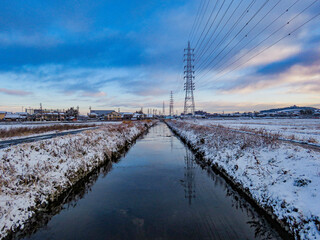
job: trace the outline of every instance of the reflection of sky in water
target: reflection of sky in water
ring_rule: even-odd
[[[102,170],[102,174],[93,175],[90,182],[67,200],[63,210],[59,206],[53,211],[60,214],[53,216],[48,224],[40,223],[45,226],[32,235],[30,239],[205,239],[256,239],[273,239],[278,237],[264,220],[260,218],[254,210],[218,176],[203,169],[195,163],[193,154],[176,138],[164,124],[160,124],[150,130],[149,134],[137,142],[120,162],[113,165],[109,173],[102,176],[108,169]],[[51,218],[49,213],[46,219]]]

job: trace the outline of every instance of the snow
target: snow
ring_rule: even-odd
[[[235,119],[229,120],[226,119],[222,120],[196,120],[197,123],[203,125],[220,125],[234,129],[238,130],[242,130],[250,132],[262,132],[267,133],[276,134],[285,139],[291,140],[295,140],[312,143],[320,144],[320,119]]]
[[[105,162],[106,156],[110,159],[115,154],[124,146],[146,130],[146,123],[149,127],[154,123],[150,121],[144,121],[142,122],[116,124],[104,124],[98,129],[85,131],[75,135],[68,135],[31,143],[22,144],[0,150],[0,239],[6,236],[8,232],[23,228],[27,221],[34,215],[36,211],[44,207],[51,201],[95,168]]]
[[[319,151],[304,148],[288,143],[277,141],[273,136],[265,137],[236,132],[224,127],[213,127],[200,121],[169,121],[168,123],[180,136],[186,140],[199,152],[204,153],[204,160],[211,166],[215,166],[219,169],[225,171],[228,176],[237,184],[250,193],[254,200],[267,211],[271,210],[272,213],[276,215],[278,219],[286,223],[297,239],[320,239],[320,155]],[[306,125],[305,129],[313,128]],[[302,128],[302,122],[298,123]],[[308,123],[314,123],[312,120]]]

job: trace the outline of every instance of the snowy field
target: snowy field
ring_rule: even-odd
[[[115,124],[115,125],[123,123],[121,122],[123,121],[118,121],[116,122],[77,122],[73,123],[53,122],[29,122],[19,123],[15,122],[11,123],[0,123],[0,141],[3,140],[10,140],[22,138],[27,137],[32,137],[45,135],[50,134],[54,134],[58,132],[68,132],[77,131],[80,129],[88,129],[92,128],[89,126],[95,127],[99,127],[99,126]],[[33,131],[26,131],[23,128],[33,129],[38,130],[44,127],[58,127],[65,126],[71,126],[71,129],[65,130],[42,130],[38,133],[33,133]],[[2,136],[1,131],[9,131],[11,130],[16,130],[19,134],[15,136],[9,137]],[[79,126],[83,126],[83,128],[78,128]],[[72,129],[73,126],[76,129]]]
[[[320,239],[320,152],[288,143],[277,141],[273,136],[265,137],[236,132],[224,127],[217,127],[213,128],[206,124],[202,125],[197,121],[169,121],[168,124],[177,131],[179,135],[187,141],[199,152],[204,153],[204,158],[210,166],[214,166],[223,171],[251,195],[254,200],[267,211],[271,212],[276,215],[278,219],[285,223],[294,234],[296,238],[307,239]],[[278,124],[273,120],[269,122],[266,119],[263,126],[275,126],[284,127],[290,125],[293,130],[297,125],[302,127],[303,122],[286,120]],[[316,128],[317,120],[310,120],[309,124]],[[258,121],[248,121],[250,126]],[[241,127],[241,123],[240,125],[233,126],[234,127]],[[206,121],[211,124],[213,121]],[[233,124],[238,124],[234,120]],[[232,121],[228,124],[232,125]],[[214,124],[219,124],[220,121]]]
[[[8,232],[24,228],[26,222],[34,215],[37,210],[44,207],[51,201],[57,198],[60,194],[94,169],[116,154],[123,147],[129,143],[148,128],[146,125],[151,126],[152,122],[136,122],[117,124],[105,124],[98,129],[90,130],[74,135],[63,136],[52,139],[18,145],[0,150],[0,239],[6,236]]]
[[[226,119],[222,120],[196,120],[198,124],[205,125],[220,125],[238,130],[260,133],[274,134],[278,135],[283,138],[290,140],[296,140],[305,142],[309,143],[320,144],[320,119],[243,119],[229,120]]]
[[[8,129],[24,127],[33,128],[46,126],[59,125],[77,125],[90,124],[95,125],[114,124],[121,124],[122,122],[123,121],[111,122],[101,122],[103,121],[94,122],[88,121],[90,122],[0,122],[0,129]]]

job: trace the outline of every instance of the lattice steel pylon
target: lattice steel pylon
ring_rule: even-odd
[[[163,108],[162,115],[165,116],[165,102],[163,100]]]
[[[190,44],[190,42],[188,42],[188,48],[184,49],[185,54],[184,55],[184,62],[185,60],[186,64],[184,67],[184,77],[185,81],[184,86],[185,93],[184,112],[184,116],[185,116],[190,113],[193,117],[195,112],[195,107],[193,91],[195,90],[194,79],[194,67],[192,62],[194,62],[194,49],[191,49]]]
[[[173,93],[171,90],[170,95],[170,102],[169,111],[169,115],[172,116],[174,115],[173,104],[174,104],[173,97]]]

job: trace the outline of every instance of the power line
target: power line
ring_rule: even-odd
[[[194,20],[191,30],[188,37],[188,39],[189,41],[192,36],[195,28],[196,23],[198,20],[200,13],[200,8],[202,8],[202,6],[205,0],[201,0],[199,5],[198,8],[197,13]]]
[[[191,38],[191,42],[193,42],[194,39],[197,35],[198,30],[202,24],[202,22],[206,13],[206,12],[208,8],[208,6],[211,0],[208,0],[206,5],[205,8],[203,8],[202,10],[204,9],[204,12],[202,11],[201,13],[200,11],[200,17],[201,15],[200,21],[198,23],[198,28],[196,25],[195,30],[192,40]]]
[[[225,2],[225,0],[224,0],[214,19],[205,35],[200,44],[199,48],[200,48],[204,40],[211,29],[216,19],[220,12],[220,11],[222,8]],[[206,28],[206,27],[210,20],[213,14],[218,3],[218,1],[217,1],[214,7],[211,12],[210,17],[209,17],[205,27],[202,32],[195,46],[196,49],[197,47],[199,42]]]
[[[236,62],[242,58],[250,52],[260,45],[265,41],[278,32],[296,18],[300,15],[306,10],[312,6],[317,0],[315,0],[315,1],[302,11],[299,13],[294,17],[290,19],[287,23],[283,25],[275,31],[268,36],[268,37],[261,41],[252,49],[245,54],[244,54],[239,58],[231,63],[229,66],[233,65]],[[281,14],[263,29],[253,38],[246,44],[241,48],[243,49],[250,43],[254,40],[263,32],[269,27],[282,16],[290,10],[299,0],[297,0],[288,8]],[[204,78],[213,68],[210,68],[204,73],[200,79],[200,80]],[[216,75],[223,71],[225,69],[223,69],[216,74]],[[221,67],[220,65],[219,70]]]
[[[244,10],[240,16],[235,22],[229,30],[225,35],[215,47],[210,53],[206,59],[206,60],[203,61],[207,61],[207,60],[215,51],[225,40],[227,38],[228,38],[231,33],[242,20],[247,13],[248,13],[250,9],[256,1],[257,0],[252,0],[248,7]],[[200,57],[202,57],[204,53],[205,48],[203,48],[199,55],[197,62],[199,61]],[[209,49],[212,46],[215,40],[214,38],[214,41],[210,43]],[[211,36],[209,41],[209,43],[212,38],[214,36]],[[200,67],[198,66],[196,70],[197,72]],[[202,65],[201,63],[200,65]]]
[[[297,14],[286,23],[280,27],[272,33],[267,37],[261,41],[253,48],[245,54],[244,54],[236,60],[229,65],[229,66],[233,64],[241,59],[249,53],[255,49],[259,46],[264,42],[277,33],[285,27],[289,25],[292,21],[298,17],[304,12],[308,9],[319,0],[315,0],[315,1],[311,3],[308,7],[304,8],[302,11]],[[220,73],[222,71],[221,69]]]
[[[248,36],[252,31],[255,28],[268,16],[266,15],[269,15],[282,0],[278,0],[274,6],[257,22],[256,23],[242,38],[238,43],[231,48],[224,56],[220,59],[219,60],[213,67],[212,65],[212,69],[216,67],[217,65],[221,64],[223,59],[225,59],[226,56],[241,43],[244,39],[248,37]]]
[[[243,1],[244,0],[241,0],[230,15],[230,16],[223,26],[220,30],[216,37],[212,40],[214,41],[216,40],[222,31],[228,23],[233,16],[234,16],[236,11],[238,10],[240,6]],[[202,56],[204,52],[204,51],[208,45],[208,44],[212,38],[213,34],[212,33],[209,39],[209,41],[207,41],[204,47],[204,48],[201,49],[201,53],[200,53],[198,58],[196,60],[195,64],[197,63]],[[201,47],[200,45],[199,49]]]
[[[296,0],[295,2],[276,18],[271,22],[263,29],[253,38],[241,48],[243,49],[247,46],[254,40],[258,37],[268,28],[274,23],[281,17],[291,9],[294,5],[300,1],[301,0]],[[249,34],[251,30],[247,33],[247,35]],[[220,65],[219,70],[221,67]],[[245,37],[247,37],[246,34]],[[227,59],[226,63],[228,61]]]
[[[275,45],[284,39],[290,36],[295,32],[308,23],[314,19],[320,16],[320,13],[319,13],[315,15],[307,21],[302,24],[301,25],[290,32],[276,41],[270,45],[266,47],[262,50],[256,54],[254,55],[246,61],[242,63],[225,73],[219,76],[216,80],[218,80],[222,78],[224,76],[234,71],[248,62],[254,58],[261,54]],[[299,15],[306,10],[305,8]],[[312,7],[310,6],[314,4],[312,4],[306,8]],[[314,1],[316,2],[318,0]],[[286,23],[289,24],[289,23],[290,22]]]
[[[204,69],[214,62],[217,58],[236,38],[248,25],[258,14],[266,5],[269,1],[270,0],[266,0],[263,4],[257,11],[249,20],[238,32],[224,47],[213,59],[203,67]]]

